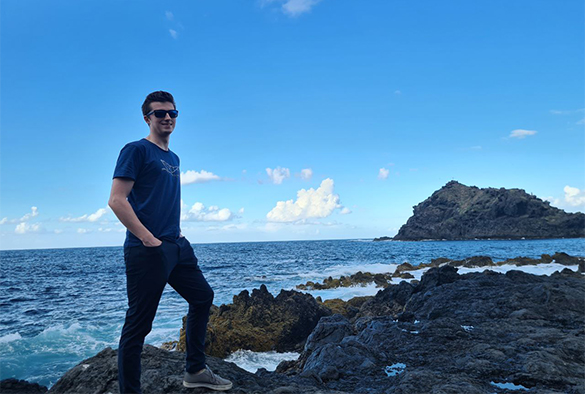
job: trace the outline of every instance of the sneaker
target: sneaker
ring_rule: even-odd
[[[185,372],[184,378],[183,385],[188,388],[199,388],[201,387],[219,391],[223,391],[228,390],[232,388],[232,382],[217,375],[212,372],[210,368],[206,366],[206,369],[199,373],[194,374]]]

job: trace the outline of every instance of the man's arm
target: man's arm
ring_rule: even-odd
[[[162,242],[153,235],[139,220],[131,206],[127,200],[127,197],[131,191],[134,184],[134,180],[123,178],[114,178],[111,190],[111,194],[108,204],[123,225],[133,234],[142,241],[145,246],[150,247],[154,247],[159,246]]]

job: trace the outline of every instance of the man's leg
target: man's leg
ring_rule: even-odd
[[[166,283],[166,272],[160,254],[156,248],[148,248],[144,246],[130,247],[124,253],[126,267],[128,306],[125,323],[121,335],[118,352],[119,384],[121,394],[130,393],[140,393],[140,375],[141,371],[140,360],[145,337],[151,331],[152,325],[160,299]]]
[[[171,273],[167,282],[189,303],[189,311],[187,316],[186,329],[186,345],[187,349],[186,366],[186,371],[190,373],[195,373],[205,368],[205,338],[210,308],[212,304],[214,295],[213,291],[207,282],[197,264],[196,259],[189,261],[183,261],[178,264]]]

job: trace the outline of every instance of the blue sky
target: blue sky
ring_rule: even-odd
[[[480,187],[521,188],[570,212],[585,210],[584,4],[581,0],[547,1],[348,1],[344,0],[176,1],[39,1],[3,0],[1,9],[0,248],[7,249],[122,245],[124,230],[107,206],[114,165],[122,145],[149,134],[139,109],[147,93],[165,89],[174,94],[180,114],[169,146],[181,157],[183,233],[194,243],[308,239],[365,238],[395,234],[411,215],[413,207],[452,179]]]

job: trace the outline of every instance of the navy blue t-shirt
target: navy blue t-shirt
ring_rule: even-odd
[[[146,139],[129,143],[121,150],[114,173],[113,178],[126,178],[134,180],[134,185],[128,197],[129,202],[141,223],[157,238],[176,241],[180,234],[180,161],[178,156],[170,150],[166,151]],[[128,230],[124,247],[143,245],[141,241]]]

